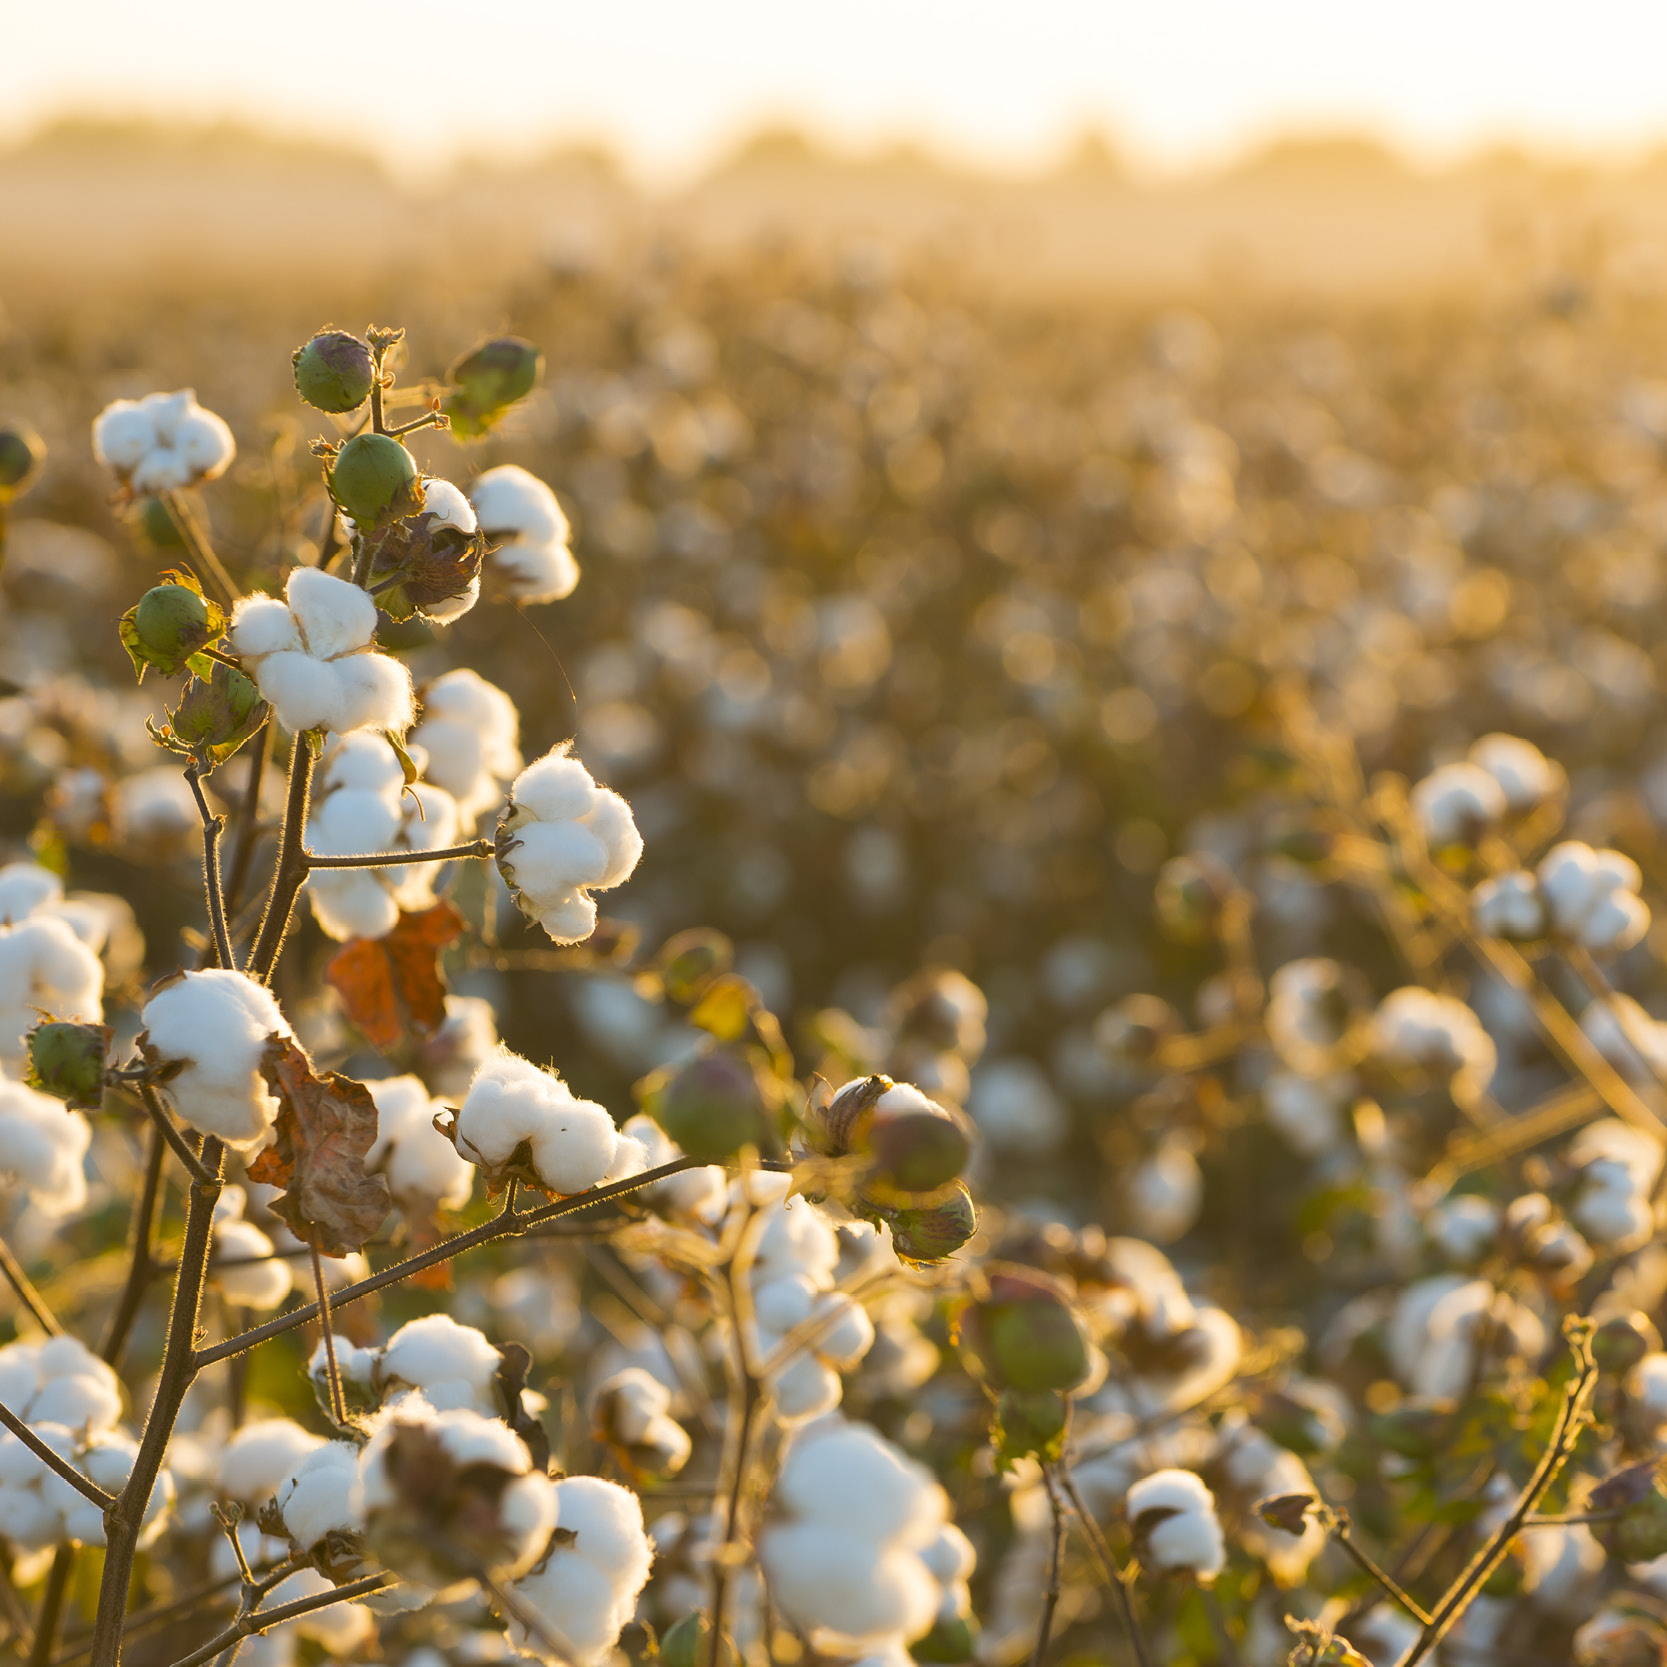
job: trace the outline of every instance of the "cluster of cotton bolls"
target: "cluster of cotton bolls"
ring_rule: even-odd
[[[458,1322],[442,1312],[407,1321],[379,1348],[338,1342],[335,1352],[338,1370],[351,1407],[360,1409],[382,1405],[413,1391],[420,1394],[428,1407],[445,1412],[461,1406],[489,1416],[500,1410],[496,1382],[502,1363],[501,1353],[479,1329]],[[327,1405],[328,1352],[321,1341],[308,1366],[321,1403]]]
[[[508,784],[522,768],[518,712],[507,694],[469,668],[455,668],[426,684],[421,691],[421,716],[410,737],[411,746],[424,751],[426,779],[452,795],[462,827],[473,828],[483,813],[502,804]]]
[[[644,847],[629,806],[619,794],[599,786],[565,743],[528,766],[513,781],[507,813],[498,834],[498,863],[519,904],[558,943],[580,942],[594,931],[597,913],[593,892],[617,887],[633,873]]]
[[[61,1101],[14,1079],[0,1077],[0,1182],[20,1187],[34,1207],[55,1217],[82,1209],[87,1201],[85,1162],[93,1134],[88,1119],[68,1109]]]
[[[22,1420],[40,1441],[105,1492],[118,1493],[128,1480],[139,1448],[119,1426],[123,1395],[115,1372],[74,1337],[56,1336],[41,1342],[19,1341],[0,1348],[0,1402]],[[0,1430],[0,1532],[22,1552],[36,1553],[63,1541],[102,1545],[104,1534],[102,1510],[49,1467],[14,1433]],[[175,1492],[171,1476],[162,1472],[145,1507],[143,1535],[147,1542],[160,1532]]]
[[[179,490],[223,474],[235,457],[235,440],[222,418],[198,404],[192,389],[170,393],[156,393],[137,400],[120,399],[105,407],[93,424],[93,448],[98,461],[111,470],[123,487],[136,494],[156,494]]]
[[[1565,841],[1550,849],[1534,871],[1514,871],[1486,881],[1474,892],[1473,907],[1477,928],[1489,935],[1517,941],[1532,941],[1551,936],[1596,953],[1617,953],[1637,943],[1649,929],[1650,910],[1639,894],[1641,875],[1636,863],[1616,850],[1597,850],[1579,841]]]
[[[970,1546],[948,1523],[948,1500],[933,1476],[865,1425],[830,1416],[800,1430],[783,1458],[772,1494],[772,1518],[759,1539],[759,1554],[774,1604],[823,1651],[876,1660],[908,1661],[907,1644],[929,1632],[944,1611],[958,1612],[962,1588],[970,1570]]]
[[[383,736],[362,730],[333,740],[320,765],[318,791],[306,829],[307,849],[321,856],[341,856],[438,850],[456,843],[460,826],[456,802],[447,791],[423,780],[407,784],[401,760]],[[401,912],[418,912],[435,902],[435,886],[442,865],[431,862],[410,862],[380,867],[319,868],[311,872],[306,890],[316,921],[329,936],[339,939],[384,937],[397,926]],[[420,751],[411,755],[420,770],[424,758]]]
[[[732,1207],[759,1210],[749,1270],[754,1352],[761,1364],[772,1361],[792,1334],[803,1340],[768,1369],[767,1379],[776,1416],[790,1422],[819,1416],[838,1406],[842,1393],[841,1373],[853,1369],[874,1343],[874,1326],[862,1304],[833,1287],[840,1259],[839,1239],[829,1218],[803,1198],[789,1197],[790,1177],[763,1174],[734,1185]]]
[[[602,1381],[591,1395],[591,1418],[599,1437],[623,1459],[634,1476],[669,1477],[680,1472],[689,1459],[693,1446],[687,1431],[670,1413],[673,1391],[643,1367],[625,1367]]]
[[[270,1039],[294,1035],[270,989],[239,971],[212,968],[186,972],[157,990],[142,1007],[140,1044],[182,1119],[202,1133],[218,1137],[236,1150],[251,1151],[265,1142],[279,1107],[261,1070]]]
[[[1555,801],[1567,786],[1563,770],[1525,739],[1495,733],[1476,741],[1466,759],[1440,766],[1415,785],[1412,796],[1413,812],[1431,849],[1474,845],[1483,835],[1514,819],[1522,818]]]
[[[0,867],[0,1064],[15,1067],[23,1052],[25,1035],[44,1013],[62,1019],[97,1022],[102,1016],[104,970],[96,947],[102,940],[97,915],[65,898],[60,878],[34,863],[18,862]]]
[[[1391,992],[1382,999],[1371,1019],[1371,1047],[1376,1060],[1391,1068],[1420,1074],[1450,1088],[1456,1098],[1475,1094],[1486,1087],[1497,1066],[1497,1047],[1473,1010],[1460,1000],[1417,985],[1407,985]]]
[[[339,734],[367,728],[404,735],[414,716],[411,674],[403,662],[376,650],[377,607],[361,587],[314,567],[298,566],[289,573],[283,601],[260,592],[240,599],[233,614],[227,639],[282,725],[297,735],[317,729]]]
[[[487,469],[475,480],[469,492],[478,522],[488,541],[488,564],[508,597],[523,603],[548,603],[570,596],[579,581],[579,569],[570,547],[571,534],[568,521],[553,491],[543,482],[520,466],[509,464]]]
[[[501,1048],[478,1069],[447,1131],[459,1153],[483,1170],[494,1188],[509,1178],[520,1178],[560,1196],[584,1192],[624,1170],[639,1171],[641,1149],[634,1139],[620,1135],[604,1106],[577,1097],[559,1075]]]
[[[1521,1299],[1487,1281],[1447,1272],[1412,1282],[1395,1296],[1384,1332],[1384,1347],[1395,1375],[1414,1395],[1433,1400],[1452,1400],[1467,1391],[1490,1361],[1539,1359],[1549,1337],[1540,1316]]]
[[[1603,1119],[1588,1125],[1571,1142],[1564,1159],[1574,1176],[1574,1192],[1568,1209],[1574,1222],[1592,1242],[1620,1255],[1638,1249],[1653,1237],[1656,1216],[1654,1194],[1665,1157],[1660,1139],[1617,1119]]]

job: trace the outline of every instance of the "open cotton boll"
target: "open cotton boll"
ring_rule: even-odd
[[[290,1263],[275,1256],[272,1240],[258,1226],[240,1218],[243,1205],[242,1193],[230,1188],[217,1205],[209,1271],[212,1284],[226,1302],[261,1312],[277,1307],[293,1289],[293,1274]]]
[[[279,1108],[260,1071],[269,1038],[294,1035],[269,988],[231,969],[207,969],[185,973],[153,994],[142,1010],[140,1048],[151,1065],[166,1072],[166,1090],[180,1116],[199,1132],[219,1137],[236,1149],[249,1150],[265,1139]]]
[[[498,864],[521,910],[539,922],[557,943],[579,942],[594,930],[596,908],[591,892],[619,886],[634,871],[644,848],[629,806],[619,795],[598,785],[565,743],[524,769],[512,784],[506,817],[498,830]]]
[[[501,1170],[519,1160],[525,1178],[553,1193],[568,1195],[597,1186],[613,1168],[619,1134],[606,1110],[594,1102],[577,1099],[561,1078],[502,1048],[478,1070],[451,1128],[459,1152],[489,1171]],[[515,1158],[523,1141],[527,1147],[524,1161]]]
[[[1139,1479],[1128,1491],[1124,1509],[1136,1536],[1141,1561],[1156,1572],[1188,1572],[1204,1582],[1212,1580],[1226,1564],[1225,1544],[1211,1491],[1195,1473],[1177,1469],[1164,1469]]]
[[[439,1106],[418,1077],[407,1075],[368,1082],[367,1086],[378,1111],[378,1135],[366,1155],[366,1167],[383,1173],[396,1200],[408,1208],[459,1210],[468,1202],[472,1189],[475,1169],[433,1125]]]
[[[137,400],[118,400],[105,407],[93,423],[93,446],[95,458],[135,493],[158,493],[175,490],[221,475],[235,457],[235,439],[222,418],[197,404],[193,389],[171,393],[156,393]]]
[[[0,1348],[0,1402],[31,1424],[51,1423],[75,1432],[99,1433],[115,1428],[123,1405],[120,1383],[114,1371],[75,1337],[63,1334],[40,1342],[19,1341]]]
[[[855,1642],[893,1637],[916,1638],[930,1629],[939,1607],[938,1590],[920,1559],[904,1548],[872,1541],[845,1525],[818,1519],[787,1522],[769,1527],[761,1538],[759,1554],[772,1599],[795,1624],[812,1633]]]
[[[427,752],[426,778],[454,795],[463,824],[472,828],[482,813],[503,801],[505,786],[522,769],[518,714],[509,696],[469,668],[458,668],[441,675],[422,690],[422,714],[410,740]]]
[[[542,481],[518,465],[502,465],[483,472],[472,485],[470,494],[479,524],[488,541],[487,568],[512,600],[536,604],[561,600],[572,593],[581,575],[570,548],[571,533],[568,520],[553,491]]]
[[[542,1661],[562,1663],[562,1667],[590,1667],[606,1658],[632,1617],[652,1564],[653,1546],[644,1527],[640,1501],[632,1491],[600,1478],[575,1475],[551,1484],[556,1520],[563,1533],[542,1564],[515,1584],[516,1596],[536,1615],[561,1653],[552,1654],[550,1644],[513,1617],[508,1624],[513,1647]]]
[[[1420,986],[1406,986],[1392,992],[1381,1001],[1371,1021],[1371,1043],[1378,1058],[1390,1065],[1419,1070],[1451,1082],[1454,1092],[1483,1088],[1493,1074],[1497,1061],[1496,1046],[1472,1010],[1456,998],[1441,995]]]
[[[1477,740],[1468,751],[1469,760],[1490,775],[1499,787],[1509,811],[1515,815],[1523,815],[1537,808],[1563,791],[1567,778],[1562,766],[1549,759],[1532,743],[1523,738],[1503,733],[1492,733]]]
[[[1466,760],[1441,766],[1417,783],[1411,794],[1411,809],[1431,848],[1470,844],[1505,817],[1509,805],[1499,782],[1482,767]]]
[[[0,866],[0,926],[12,926],[45,908],[61,903],[63,899],[62,881],[51,871],[33,862],[17,861]]]
[[[261,594],[241,599],[233,614],[228,638],[282,724],[296,734],[316,728],[341,733],[369,727],[403,734],[414,718],[410,673],[401,662],[375,651],[376,605],[358,586],[312,567],[297,567],[290,572],[283,604]]]
[[[690,1436],[669,1413],[672,1391],[641,1367],[628,1367],[607,1378],[596,1388],[591,1400],[591,1419],[601,1438],[619,1450],[636,1473],[666,1478],[680,1472],[693,1451]]]
[[[223,1496],[257,1507],[274,1496],[280,1484],[310,1455],[326,1443],[288,1418],[276,1417],[252,1421],[239,1428],[225,1445],[220,1454],[219,1489]]]
[[[350,1529],[352,1522],[351,1494],[358,1461],[358,1446],[346,1441],[327,1441],[316,1447],[291,1468],[272,1490],[286,1532],[299,1548],[307,1550],[330,1533]]]
[[[417,1392],[399,1398],[372,1421],[370,1437],[360,1452],[350,1505],[370,1551],[388,1567],[442,1593],[462,1593],[482,1577],[511,1579],[528,1568],[542,1553],[556,1524],[555,1492],[543,1474],[535,1470],[525,1443],[501,1421],[462,1406],[438,1412]]]
[[[452,1404],[472,1404],[482,1412],[494,1411],[493,1382],[503,1360],[499,1351],[478,1329],[457,1323],[442,1312],[412,1320],[395,1332],[381,1352],[380,1375],[385,1385],[404,1385],[422,1391],[432,1406],[441,1407],[436,1392],[444,1390]]]
[[[797,1518],[834,1523],[847,1533],[877,1542],[897,1540],[926,1543],[946,1517],[947,1503],[940,1488],[925,1468],[906,1457],[869,1426],[840,1419],[803,1430],[788,1448],[775,1484],[774,1503]]]
[[[91,1141],[91,1128],[85,1117],[66,1108],[62,1102],[13,1079],[0,1077],[0,1189],[10,1184],[23,1188],[37,1207],[54,1216],[79,1210],[86,1204],[85,1160]]]
[[[1576,840],[1557,844],[1541,861],[1537,871],[1538,887],[1553,931],[1595,952],[1623,950],[1638,942],[1649,928],[1650,910],[1638,894],[1642,876],[1635,862],[1615,850],[1597,850]]]
[[[45,1013],[60,1019],[97,1022],[102,1018],[103,968],[96,953],[85,944],[70,923],[44,905],[15,925],[0,927],[0,1063],[16,1066],[23,1057],[25,1034]]]

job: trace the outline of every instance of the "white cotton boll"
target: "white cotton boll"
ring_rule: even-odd
[[[56,874],[33,862],[19,861],[0,866],[0,926],[12,926],[46,907],[60,903],[63,897],[62,883]]]
[[[753,1307],[754,1317],[759,1327],[780,1336],[810,1317],[818,1291],[810,1280],[797,1275],[786,1275],[756,1284],[753,1293]]]
[[[1530,942],[1543,936],[1547,928],[1547,915],[1534,874],[1515,872],[1491,879],[1477,888],[1472,897],[1472,913],[1478,930],[1487,936],[1518,942]]]
[[[411,737],[429,755],[425,775],[456,798],[463,823],[472,828],[481,813],[502,802],[506,785],[523,767],[518,743],[519,719],[507,694],[465,667],[443,674],[423,690],[421,719]]]
[[[566,1195],[582,1192],[601,1183],[612,1167],[618,1132],[605,1108],[593,1102],[571,1098],[534,1133],[532,1139],[533,1166],[541,1180],[554,1192]]]
[[[558,822],[577,819],[588,813],[596,797],[596,784],[581,762],[564,747],[558,747],[527,766],[514,780],[512,792],[516,805],[537,822]]]
[[[11,1078],[0,1077],[0,1184],[11,1182],[21,1185],[39,1208],[52,1215],[65,1214],[84,1208],[87,1192],[84,1165],[92,1130],[85,1117],[66,1108],[60,1101]]]
[[[1442,766],[1416,784],[1411,794],[1411,808],[1431,848],[1470,843],[1504,818],[1509,808],[1504,792],[1493,776],[1474,763],[1461,761]]]
[[[589,883],[608,890],[629,878],[640,860],[644,846],[628,803],[617,792],[600,787],[585,825],[601,842],[607,855],[601,879]]]
[[[1498,784],[1510,813],[1521,815],[1531,811],[1560,793],[1566,784],[1566,776],[1561,766],[1548,758],[1532,743],[1522,738],[1502,733],[1492,733],[1477,740],[1469,750],[1469,760],[1488,773]]]
[[[596,1476],[571,1476],[555,1483],[557,1519],[561,1527],[575,1536],[572,1549],[620,1586],[640,1589],[646,1579],[652,1559],[652,1546],[645,1533],[640,1500],[631,1490]]]
[[[784,1523],[768,1528],[760,1539],[760,1555],[771,1598],[794,1623],[810,1632],[828,1632],[845,1639],[862,1640],[892,1636],[917,1637],[930,1629],[938,1608],[938,1592],[919,1558],[875,1542],[843,1525],[819,1519]]]
[[[257,658],[285,652],[302,652],[304,647],[298,623],[288,607],[280,600],[264,594],[255,594],[244,598],[238,603],[235,611],[233,644],[240,654]]]
[[[1334,1148],[1344,1136],[1344,1109],[1359,1090],[1353,1075],[1345,1073],[1312,1078],[1288,1071],[1272,1072],[1262,1085],[1263,1105],[1270,1123],[1298,1153],[1312,1158]]]
[[[840,1420],[808,1428],[789,1446],[777,1479],[774,1496],[778,1506],[799,1518],[837,1525],[841,1531],[874,1542],[896,1540],[926,1541],[945,1517],[948,1502],[928,1471],[905,1456],[867,1425]]]
[[[330,1656],[340,1656],[370,1643],[376,1631],[375,1619],[369,1610],[357,1603],[333,1603],[280,1624],[279,1631],[292,1631],[296,1637],[316,1640]],[[272,1602],[289,1602],[334,1591],[334,1584],[316,1569],[306,1568],[284,1582],[281,1595]],[[240,1663],[248,1658],[239,1656]]]
[[[976,1554],[970,1541],[962,1530],[952,1523],[944,1523],[932,1539],[919,1549],[918,1554],[926,1569],[941,1586],[950,1587],[966,1581],[972,1573],[976,1563]]]
[[[1425,1225],[1430,1238],[1448,1260],[1460,1266],[1469,1266],[1479,1261],[1496,1242],[1501,1227],[1501,1216],[1498,1206],[1490,1200],[1474,1194],[1464,1194],[1445,1199],[1432,1209]]]
[[[379,652],[365,652],[329,662],[336,675],[339,710],[329,726],[343,732],[365,727],[403,734],[414,720],[414,697],[410,674],[404,663]]]
[[[1172,1141],[1166,1142],[1134,1168],[1126,1182],[1126,1198],[1137,1231],[1154,1242],[1168,1244],[1184,1235],[1196,1221],[1202,1202],[1203,1177],[1195,1157],[1185,1145]]]
[[[871,1348],[875,1335],[872,1320],[861,1305],[842,1293],[826,1293],[815,1304],[814,1317],[821,1325],[809,1347],[815,1355],[836,1368],[848,1370],[855,1366]]]
[[[598,917],[597,904],[588,894],[577,892],[537,915],[538,922],[555,943],[564,945],[582,942],[594,932]]]
[[[1370,1024],[1374,1053],[1387,1064],[1419,1070],[1450,1080],[1455,1092],[1485,1087],[1497,1064],[1497,1049],[1471,1009],[1459,1000],[1416,986],[1406,986],[1392,992],[1381,1001]]]
[[[515,885],[535,898],[558,897],[581,886],[599,884],[609,867],[609,849],[600,837],[581,822],[526,823],[516,831],[516,845],[512,856]]]
[[[136,401],[118,400],[107,406],[93,422],[94,456],[135,492],[174,490],[221,475],[235,457],[235,440],[222,418],[197,404],[192,390],[154,394]]]
[[[227,1442],[220,1455],[219,1490],[222,1495],[256,1507],[274,1496],[280,1485],[307,1457],[326,1443],[288,1418],[268,1418],[243,1425]]]
[[[476,532],[478,524],[475,510],[463,492],[454,483],[435,477],[425,477],[422,483],[424,513],[435,518],[438,527],[454,529],[469,536]]]
[[[505,1163],[522,1140],[529,1141],[532,1167],[541,1185],[560,1194],[582,1192],[598,1184],[611,1169],[618,1135],[606,1110],[595,1103],[576,1099],[562,1079],[503,1049],[480,1069],[456,1117],[455,1130],[459,1152],[489,1166]]]
[[[472,485],[470,494],[481,529],[489,540],[488,567],[500,578],[512,599],[529,603],[544,603],[564,599],[577,586],[579,570],[570,548],[570,528],[565,514],[550,487],[516,465],[504,465],[484,472]]]
[[[837,1372],[813,1353],[797,1353],[770,1377],[769,1386],[776,1415],[782,1422],[792,1423],[821,1417],[839,1405],[842,1397],[842,1384]]]
[[[1212,1493],[1193,1472],[1171,1468],[1143,1477],[1130,1488],[1125,1503],[1125,1511],[1139,1538],[1141,1560],[1155,1571],[1187,1572],[1206,1582],[1213,1579],[1226,1564],[1225,1544]]]
[[[67,921],[52,913],[36,913],[9,927],[0,927],[0,1060],[15,1065],[22,1060],[25,1035],[45,1012],[61,1019],[96,1022],[102,1018],[103,968],[96,954],[84,944]]]
[[[154,443],[154,419],[141,401],[118,399],[105,407],[94,421],[92,432],[94,456],[99,463],[120,475],[130,473]]]
[[[258,1226],[243,1220],[225,1220],[215,1224],[210,1275],[214,1287],[226,1302],[261,1312],[276,1308],[289,1294],[294,1284],[290,1263],[273,1257],[273,1243]]]
[[[358,1449],[352,1442],[328,1441],[313,1449],[272,1490],[286,1531],[300,1548],[308,1549],[330,1533],[351,1527],[351,1492],[357,1465]]]
[[[269,1037],[293,1035],[270,990],[241,973],[226,968],[189,972],[154,993],[141,1012],[142,1044],[149,1059],[170,1071],[166,1089],[181,1117],[193,1127],[247,1151],[263,1140],[277,1113],[277,1104],[259,1071]]]
[[[378,1109],[378,1134],[366,1156],[367,1168],[383,1172],[395,1199],[446,1210],[461,1210],[472,1193],[474,1168],[434,1126],[433,1120],[439,1108],[419,1078],[408,1075],[374,1081],[366,1084]]]
[[[366,648],[374,637],[377,613],[375,602],[363,588],[313,566],[299,566],[292,570],[285,584],[285,599],[299,629],[307,654],[326,661]]]
[[[492,1411],[491,1389],[501,1363],[501,1354],[484,1335],[473,1327],[462,1325],[439,1312],[409,1322],[393,1334],[382,1352],[381,1369],[384,1380],[424,1390],[430,1385],[456,1380],[466,1385],[482,1411]]]
[[[1642,874],[1633,860],[1614,850],[1596,850],[1578,841],[1568,841],[1555,846],[1540,862],[1536,875],[1553,930],[1595,951],[1618,951],[1629,947],[1643,937],[1651,919],[1648,908],[1638,895]]]

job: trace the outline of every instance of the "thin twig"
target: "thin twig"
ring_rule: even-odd
[[[1130,1588],[1132,1581],[1119,1566],[1097,1523],[1083,1501],[1069,1470],[1062,1466],[1058,1472],[1058,1479],[1077,1516],[1092,1554],[1117,1601],[1119,1616],[1126,1640],[1139,1667],[1153,1667],[1137,1617]]]
[[[112,1496],[74,1468],[72,1464],[47,1445],[26,1422],[5,1405],[0,1402],[0,1423],[49,1468],[101,1511],[107,1510],[113,1502]]]
[[[1061,1575],[1066,1528],[1064,1509],[1050,1463],[1042,1462],[1041,1473],[1051,1508],[1051,1538],[1048,1581],[1039,1622],[1036,1642],[1031,1655],[1031,1667],[1043,1667],[1051,1639],[1053,1624],[1061,1592]]]
[[[249,742],[249,759],[244,788],[238,811],[238,830],[229,873],[225,883],[225,904],[228,918],[236,919],[248,880],[258,833],[260,796],[269,752],[273,725],[269,720]]]
[[[219,600],[229,607],[235,604],[239,595],[239,588],[220,559],[189,503],[179,491],[161,493],[162,501],[192,560],[219,593]]]
[[[203,827],[203,863],[204,883],[218,967],[236,970],[237,965],[229,934],[227,910],[218,853],[219,843],[225,827],[225,818],[211,809],[204,792],[199,767],[194,761],[185,768],[185,776],[198,808]]]
[[[65,1610],[77,1559],[77,1548],[71,1544],[57,1547],[46,1581],[27,1667],[46,1667],[52,1655]]]
[[[38,1290],[29,1279],[25,1270],[1,1237],[0,1240],[0,1274],[11,1287],[37,1325],[50,1336],[61,1335],[62,1327]]]
[[[310,1257],[325,1355],[332,1415],[339,1430],[347,1426],[347,1413],[336,1349],[335,1338],[320,1252],[315,1245],[309,1246]]]
[[[240,1644],[248,1636],[265,1632],[285,1622],[333,1605],[356,1600],[396,1584],[397,1576],[384,1572],[328,1591],[317,1593],[268,1609],[242,1614],[212,1640],[173,1662],[172,1667],[198,1667]]]
[[[248,973],[260,982],[269,982],[287,935],[296,900],[307,873],[304,840],[314,762],[313,749],[304,733],[293,738],[285,811],[275,872],[262,922],[248,961]]]
[[[1431,1616],[1400,1584],[1393,1576],[1376,1562],[1352,1536],[1350,1521],[1346,1513],[1325,1506],[1320,1520],[1340,1549],[1399,1606],[1423,1627],[1430,1624]]]
[[[201,1183],[210,1179],[209,1171],[175,1124],[156,1087],[147,1081],[135,1085],[137,1094],[154,1126],[162,1135],[192,1178],[193,1182]]]
[[[492,854],[493,842],[484,837],[443,848],[344,855],[324,855],[303,851],[301,860],[308,869],[347,869],[384,867],[485,856]]]

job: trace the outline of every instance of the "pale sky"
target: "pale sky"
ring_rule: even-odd
[[[518,151],[573,136],[608,138],[642,169],[668,177],[691,171],[759,120],[784,117],[851,147],[914,136],[952,153],[1024,168],[1045,161],[1073,130],[1098,124],[1159,166],[1214,160],[1278,128],[1369,127],[1432,159],[1499,139],[1600,151],[1667,140],[1667,0],[931,0],[277,0],[0,0],[0,123],[13,134],[64,106],[239,114],[308,130],[344,130],[420,167],[465,149]]]

